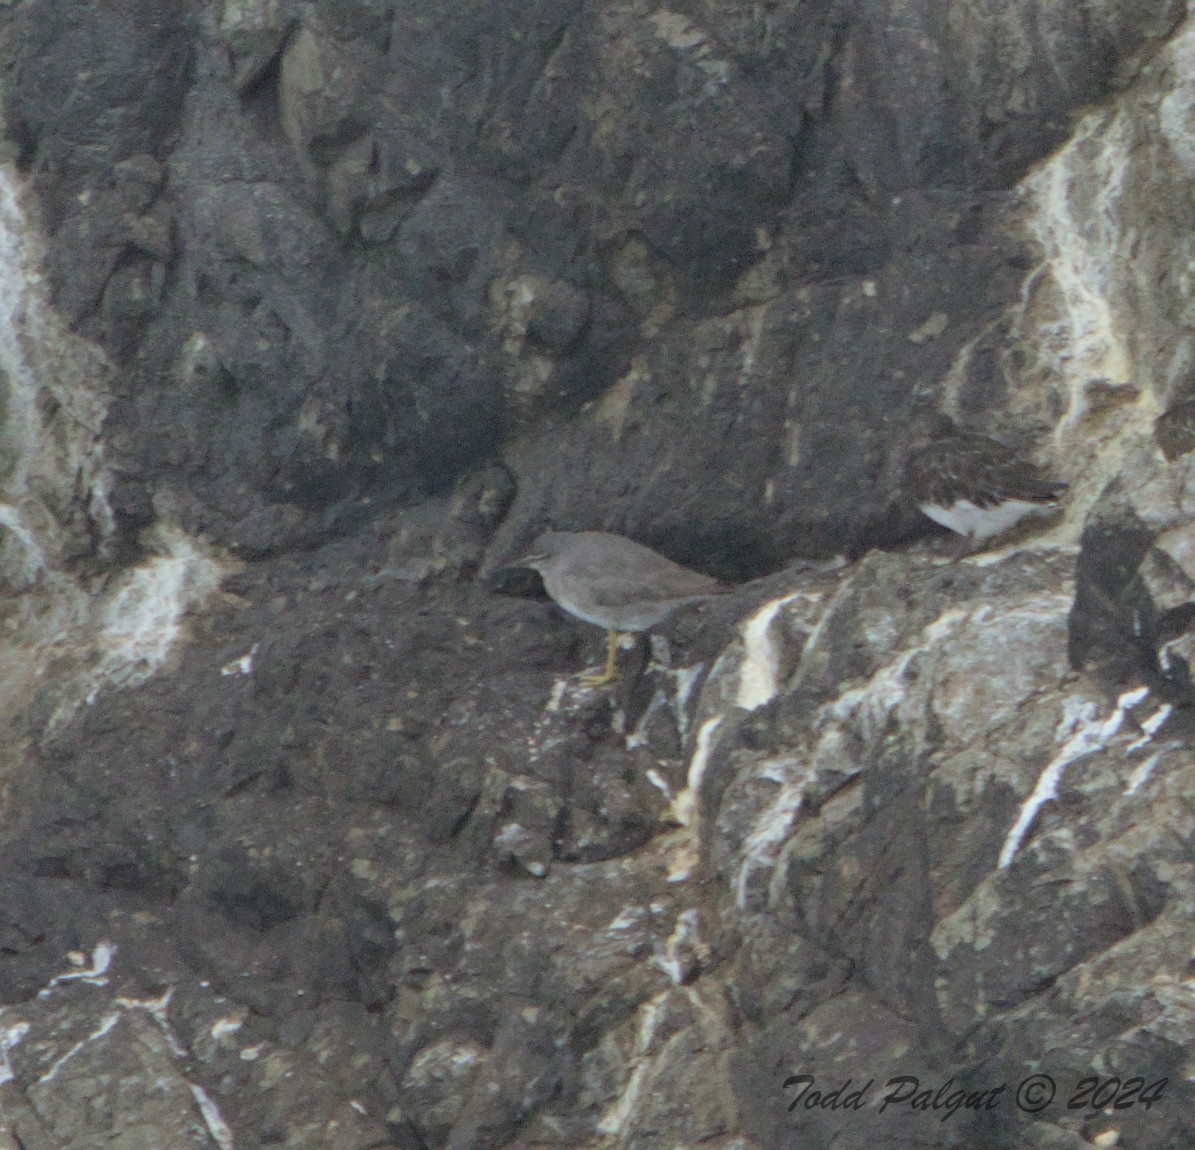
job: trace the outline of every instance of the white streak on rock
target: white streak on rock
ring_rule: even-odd
[[[242,675],[246,676],[251,674],[254,668],[254,662],[256,655],[260,648],[260,643],[254,643],[246,654],[237,659],[233,660],[221,667],[221,676],[228,677]]]
[[[745,710],[752,711],[769,702],[779,691],[780,654],[777,643],[772,633],[772,625],[779,611],[799,595],[792,594],[767,603],[742,625],[743,660],[740,669],[735,704]]]
[[[554,683],[550,697],[545,709],[549,713],[555,713],[560,710],[561,704],[568,686],[568,679],[557,679]]]
[[[675,928],[665,943],[663,955],[653,957],[652,962],[668,976],[673,985],[681,986],[693,972],[692,958],[701,954],[706,948],[699,935],[699,915],[696,909],[690,908],[677,915]]]
[[[722,717],[711,717],[703,722],[698,732],[696,744],[687,775],[686,786],[674,803],[674,813],[681,826],[690,827],[695,824],[700,796],[700,789],[712,749],[713,737],[722,721]]]
[[[211,1036],[214,1040],[218,1041],[226,1035],[240,1031],[244,1020],[233,1017],[218,1019],[211,1024],[210,1031]]]
[[[17,1046],[29,1032],[31,1026],[26,1022],[22,1021],[0,1030],[0,1085],[14,1080],[15,1076],[8,1055],[10,1050]]]
[[[632,750],[647,745],[647,731],[650,721],[658,711],[670,706],[674,714],[678,733],[683,740],[689,728],[687,705],[695,684],[706,667],[704,663],[698,663],[691,666],[674,669],[658,662],[653,662],[649,669],[660,676],[672,679],[674,686],[671,693],[663,686],[657,688],[631,734],[626,737],[626,748]]]
[[[915,657],[926,652],[946,638],[969,617],[969,611],[959,608],[951,608],[925,627],[917,643],[903,650],[889,663],[880,668],[861,686],[844,691],[830,707],[830,714],[839,722],[854,718],[867,740],[874,738],[887,722],[888,717],[904,698],[907,690],[906,676],[909,665]]]
[[[0,504],[0,545],[3,549],[7,578],[15,588],[26,589],[34,585],[46,571],[45,557],[35,537],[26,527],[17,508],[10,505]],[[16,555],[9,555],[10,542],[15,544]]]
[[[1189,20],[1169,43],[1168,50],[1172,57],[1174,86],[1160,102],[1158,109],[1158,122],[1173,155],[1189,177],[1195,177],[1195,23]]]
[[[682,841],[670,863],[668,881],[673,883],[684,881],[689,878],[699,861],[698,826],[701,787],[713,747],[713,737],[723,720],[719,715],[705,720],[698,730],[695,747],[688,769],[685,788],[677,795],[672,804],[672,817],[683,829]]]
[[[643,917],[643,911],[637,907],[626,907],[605,927],[606,934],[619,933],[639,925]]]
[[[1008,833],[999,855],[998,868],[1006,868],[1011,864],[1025,836],[1043,805],[1057,797],[1057,786],[1066,767],[1072,762],[1104,749],[1121,728],[1127,710],[1141,702],[1149,693],[1145,687],[1121,695],[1112,714],[1105,720],[1098,720],[1098,704],[1075,697],[1065,700],[1063,717],[1056,732],[1056,741],[1066,740],[1059,754],[1046,766],[1029,798],[1023,803],[1016,821]]]
[[[70,332],[49,301],[45,279],[43,238],[22,208],[23,183],[9,165],[0,165],[0,430],[8,457],[0,482],[0,586],[29,592],[13,600],[0,648],[0,748],[9,722],[27,712],[30,698],[51,682],[57,697],[49,729],[70,716],[82,699],[94,699],[101,687],[137,685],[161,667],[181,632],[182,613],[199,605],[220,579],[218,566],[178,531],[161,531],[157,539],[143,540],[154,556],[136,568],[116,573],[103,591],[66,568],[65,558],[99,540],[99,557],[115,527],[106,494],[109,483],[104,461],[102,433],[112,367],[96,346]]]
[[[193,542],[179,531],[167,531],[163,532],[164,552],[126,573],[103,607],[99,620],[100,632],[97,642],[103,656],[92,677],[94,683],[86,698],[90,704],[104,685],[135,686],[149,678],[162,666],[181,633],[184,612],[202,603],[217,588],[222,574],[219,565],[199,553]]]
[[[705,667],[705,663],[699,663],[692,666],[679,668],[674,672],[676,688],[674,704],[678,727],[678,732],[682,738],[686,735],[688,728],[688,716],[686,708],[693,688]]]
[[[1032,205],[1027,224],[1041,246],[1060,303],[1057,321],[1039,327],[1040,350],[1069,390],[1068,410],[1060,424],[1059,433],[1086,414],[1086,382],[1094,377],[1120,383],[1133,378],[1128,335],[1120,299],[1125,260],[1121,250],[1124,229],[1119,210],[1131,156],[1132,129],[1125,113],[1102,110],[1082,118],[1067,145],[1031,173],[1021,184]]]
[[[772,802],[764,813],[755,820],[741,850],[741,862],[735,878],[735,904],[741,909],[746,907],[748,884],[753,871],[775,868],[780,849],[788,838],[801,808],[809,777],[793,758],[781,758],[764,765],[758,776],[779,783],[779,788]]]
[[[223,1118],[215,1103],[201,1086],[194,1084],[188,1084],[209,1132],[221,1150],[235,1150],[235,1145],[231,1130]]]
[[[666,991],[643,1004],[639,1011],[639,1023],[632,1052],[634,1067],[619,1097],[609,1106],[596,1125],[598,1134],[614,1136],[625,1132],[633,1115],[636,1111],[643,1088],[652,1064],[646,1056],[654,1044],[656,1028],[669,1016],[664,1003],[671,991]]]
[[[163,1035],[172,1054],[176,1057],[181,1058],[187,1056],[187,1051],[174,1034],[168,1018],[168,1008],[173,995],[173,987],[168,987],[162,995],[155,999],[140,1000],[121,997],[117,999],[117,1003],[127,1009],[143,1010],[151,1016]]]
[[[95,985],[106,985],[108,981],[107,975],[112,959],[119,949],[116,945],[105,940],[97,944],[92,951],[92,967],[70,971],[53,977],[44,989],[39,991],[38,998],[46,998],[55,986],[68,981],[79,980]]]
[[[1123,792],[1126,797],[1135,795],[1148,781],[1161,757],[1163,752],[1157,751],[1137,766]]]
[[[671,803],[674,797],[671,789],[666,779],[654,768],[649,768],[646,772],[646,777],[650,783],[658,789],[665,797]]]
[[[102,1037],[112,1030],[122,1017],[122,1013],[118,1011],[106,1017],[101,1023],[99,1027],[84,1039],[76,1043],[50,1066],[49,1070],[37,1080],[37,1084],[43,1084],[50,1081],[57,1076],[60,1069],[89,1043]]]
[[[1173,709],[1171,705],[1165,703],[1152,715],[1140,724],[1142,735],[1127,747],[1127,752],[1133,752],[1149,744],[1169,717]]]
[[[0,489],[0,520],[19,546],[19,554],[10,558],[7,547],[0,547],[0,570],[16,586],[30,586],[40,574],[54,566],[62,550],[63,530],[45,501],[81,492],[97,525],[110,531],[112,515],[105,501],[101,462],[100,433],[108,399],[95,384],[108,366],[95,348],[70,333],[49,304],[41,267],[44,257],[42,237],[27,219],[21,203],[22,181],[6,164],[0,164],[0,399],[4,438],[13,460]],[[53,421],[43,417],[50,403],[59,409]]]
[[[657,688],[647,706],[640,717],[633,731],[626,738],[625,743],[627,750],[634,750],[647,744],[647,726],[656,713],[668,705],[668,699],[667,694],[663,688]]]

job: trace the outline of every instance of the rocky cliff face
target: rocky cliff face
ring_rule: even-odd
[[[1191,768],[1195,594],[1195,20],[1179,0],[874,4],[402,3],[397,0],[24,0],[0,17],[6,150],[0,187],[0,666],[0,1128],[15,1146],[373,1148],[1175,1147],[1192,1145],[1195,775]],[[573,676],[599,641],[503,568],[541,528],[616,530],[744,587],[626,652],[618,688],[586,691]],[[930,408],[1001,439],[1071,484],[1059,520],[1014,544],[952,563],[901,481],[911,425]]]

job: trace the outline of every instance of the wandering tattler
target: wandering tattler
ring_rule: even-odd
[[[600,674],[581,677],[586,686],[601,686],[618,679],[615,660],[619,632],[642,632],[663,621],[675,610],[734,589],[716,579],[684,567],[624,536],[600,532],[548,532],[539,535],[531,552],[515,564],[539,571],[549,596],[573,616],[607,630],[607,650],[605,668]]]

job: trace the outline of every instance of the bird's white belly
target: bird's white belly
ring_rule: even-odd
[[[968,536],[976,540],[984,540],[1001,535],[1029,516],[1047,514],[1051,509],[1051,505],[1019,500],[1009,500],[983,509],[968,500],[958,500],[949,507],[925,504],[919,505],[923,513],[932,520],[961,535]]]

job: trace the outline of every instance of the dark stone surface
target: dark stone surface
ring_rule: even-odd
[[[1181,5],[1159,0],[1114,12],[953,9],[947,20],[928,2],[889,12],[819,1],[754,22],[743,12],[698,6],[650,15],[630,5],[231,4],[207,26],[193,7],[39,3],[21,5],[5,27],[6,117],[45,210],[54,293],[71,320],[121,362],[121,386],[108,429],[129,482],[169,495],[188,527],[230,542],[272,504],[312,507],[436,487],[498,449],[513,410],[520,424],[598,397],[639,354],[651,375],[621,403],[620,435],[586,419],[545,428],[529,449],[508,448],[521,482],[514,526],[610,526],[716,560],[755,575],[794,553],[821,554],[907,538],[916,521],[886,498],[892,436],[965,342],[984,330],[1018,286],[1024,266],[1002,223],[1003,192],[1067,132],[1072,114],[1113,88],[1144,46],[1173,27]],[[534,364],[496,339],[495,290],[526,274],[554,283],[527,324]],[[968,403],[992,409],[1001,385],[982,355]],[[949,320],[943,335],[911,343],[906,337],[939,312]],[[742,273],[766,267],[764,294],[735,285]],[[302,531],[282,534],[271,550],[310,546]],[[205,337],[205,370],[196,374],[195,333]]]

